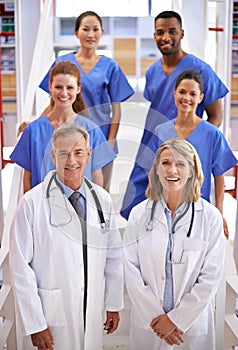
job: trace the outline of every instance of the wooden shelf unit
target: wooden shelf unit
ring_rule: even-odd
[[[0,43],[1,65],[1,84],[2,92],[3,110],[3,114],[5,111],[4,106],[4,102],[9,100],[14,101],[16,98],[16,84],[15,61],[15,32],[14,15],[14,11],[9,11],[5,4],[0,3]]]
[[[233,26],[232,47],[232,70],[231,89],[231,99],[232,103],[238,102],[238,1],[233,1]]]

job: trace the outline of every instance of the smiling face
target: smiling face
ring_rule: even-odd
[[[170,149],[166,148],[161,152],[159,162],[157,166],[157,174],[163,189],[162,192],[165,199],[171,194],[176,195],[183,196],[184,191],[186,191],[186,186],[188,179],[192,176],[192,172],[189,164],[185,157],[175,150]]]
[[[52,100],[53,99],[55,107],[66,108],[70,106],[72,106],[76,99],[77,95],[80,91],[80,87],[78,84],[77,79],[75,76],[68,74],[58,74],[53,77],[52,83],[49,84],[50,92]]]
[[[171,55],[178,52],[181,48],[181,40],[184,36],[184,32],[181,27],[177,19],[175,18],[159,18],[156,20],[155,27],[154,38],[157,46],[163,55]]]
[[[75,135],[59,136],[57,137],[54,143],[54,146],[51,153],[53,161],[56,166],[56,171],[59,178],[65,185],[75,190],[81,186],[88,161],[89,162],[92,149],[88,147],[85,139],[83,135],[79,133],[73,134]]]
[[[96,16],[87,16],[82,19],[82,20],[78,29],[75,33],[76,36],[79,40],[82,47],[83,48],[90,49],[94,49],[96,50],[100,40],[103,34],[103,31],[100,23]]]
[[[175,90],[174,93],[175,104],[178,109],[178,111],[182,113],[191,112],[195,114],[196,109],[198,105],[202,100],[204,95],[202,93],[199,84],[195,80],[191,79],[183,79],[179,84]]]

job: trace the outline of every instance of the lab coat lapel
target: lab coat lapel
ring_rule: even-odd
[[[166,217],[164,213],[164,209],[161,201],[158,201],[156,205],[155,211],[154,214],[153,223],[153,227],[157,226],[159,223],[167,226],[167,222]],[[153,202],[151,201],[148,202],[148,207],[150,210],[151,212]]]

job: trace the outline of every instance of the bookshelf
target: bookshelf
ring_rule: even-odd
[[[2,93],[3,109],[3,113],[11,111],[16,111],[16,84],[15,61],[15,26],[14,5],[14,1],[10,2],[0,3],[0,42],[1,64],[1,79]]]
[[[233,27],[232,32],[233,30],[232,37],[232,74],[231,93],[231,101],[234,105],[234,103],[238,103],[238,1],[234,1],[233,4]]]

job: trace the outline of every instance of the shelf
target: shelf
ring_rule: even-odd
[[[236,75],[232,75],[231,84],[231,101],[237,101],[238,99],[238,74]]]
[[[7,72],[5,73],[9,73],[9,71],[14,72],[15,70],[15,48],[11,46],[11,47],[2,48],[1,53],[1,62],[2,74],[4,70],[5,71]]]
[[[132,38],[115,38],[114,41],[114,57],[126,75],[131,76],[136,76],[136,39]]]
[[[145,74],[147,70],[150,66],[152,64],[159,58],[155,57],[142,57],[141,60],[141,75],[145,75]]]
[[[3,112],[5,113],[12,112],[16,110],[16,83],[15,60],[16,60],[15,53],[15,30],[14,9],[15,1],[9,2],[0,3],[0,40],[1,62],[1,80]]]
[[[7,48],[15,48],[15,44],[0,44],[0,48],[4,48],[2,49]]]
[[[136,36],[137,34],[137,18],[135,17],[114,17],[113,20],[112,35],[125,36]]]
[[[16,99],[8,100],[3,99],[2,110],[2,111],[4,114],[15,113],[17,112],[16,101]]]
[[[0,36],[15,36],[15,32],[9,31],[2,31],[1,33],[0,31]]]
[[[16,97],[16,76],[15,72],[10,72],[2,74],[1,75],[2,95],[3,99],[5,97]]]

